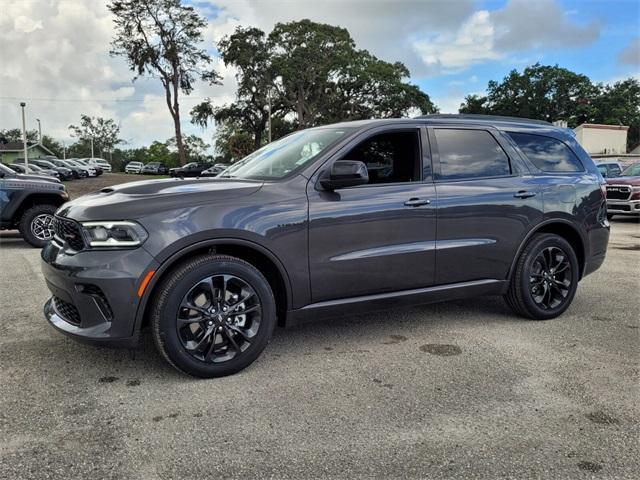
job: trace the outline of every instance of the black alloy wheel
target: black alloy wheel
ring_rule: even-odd
[[[262,307],[254,290],[247,282],[233,275],[221,275],[208,276],[196,283],[183,298],[176,319],[176,326],[182,345],[191,356],[206,363],[217,363],[226,361],[241,355],[249,347],[260,330]]]
[[[561,305],[567,298],[570,291],[573,278],[571,266],[566,253],[561,249],[557,247],[548,247],[540,251],[532,264],[529,277],[531,294],[535,303],[545,310],[551,310]]]
[[[273,293],[268,282],[259,270],[252,265],[240,259],[226,255],[206,254],[189,259],[161,279],[152,296],[150,318],[156,347],[169,363],[182,372],[198,377],[209,378],[233,374],[243,369],[256,360],[269,342],[276,323],[276,307]]]
[[[580,274],[577,256],[571,244],[563,238],[554,234],[543,233],[534,235],[529,241],[518,258],[510,280],[509,288],[504,298],[509,306],[518,314],[531,319],[542,320],[554,318],[563,313],[571,304],[575,295]]]

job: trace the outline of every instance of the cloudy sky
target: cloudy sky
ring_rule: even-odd
[[[512,68],[520,69],[535,62],[559,65],[587,75],[596,81],[609,82],[640,74],[640,2],[633,0],[343,0],[189,0],[209,21],[205,44],[215,57],[215,42],[239,25],[253,25],[269,32],[276,22],[306,18],[346,27],[360,46],[388,61],[402,60],[411,70],[411,82],[418,84],[444,112],[455,112],[466,94],[483,92],[489,79],[500,79]],[[41,119],[44,133],[70,144],[68,125],[78,122],[81,113],[113,118],[120,122],[122,136],[130,146],[144,145],[155,139],[165,140],[173,135],[172,124],[158,81],[141,79],[133,83],[124,61],[107,54],[114,27],[104,0],[0,0],[0,128],[19,127],[19,101],[27,101],[28,128],[36,128],[36,118]],[[217,61],[217,68],[224,78],[224,86],[198,85],[191,96],[182,98],[185,132],[199,134],[209,141],[213,131],[189,125],[188,110],[208,96],[221,104],[232,100],[235,89],[234,72]]]

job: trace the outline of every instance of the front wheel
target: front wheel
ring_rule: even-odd
[[[54,234],[53,225],[54,214],[58,207],[54,205],[43,204],[34,206],[25,211],[20,220],[18,227],[21,234],[24,240],[31,245],[38,248],[42,248],[52,239]]]
[[[536,234],[528,243],[519,257],[511,279],[509,289],[505,297],[507,304],[518,314],[531,319],[540,320],[555,318],[564,312],[570,305],[575,295],[579,276],[579,267],[576,255],[571,245],[563,238],[553,234]]]
[[[269,284],[260,271],[248,263],[235,257],[220,255],[202,255],[187,261],[170,274],[159,286],[153,300],[151,319],[154,340],[157,348],[167,361],[180,371],[197,377],[210,378],[233,374],[243,369],[256,360],[269,342],[276,323],[276,307],[274,297]]]

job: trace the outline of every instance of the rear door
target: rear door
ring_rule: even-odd
[[[313,302],[386,292],[399,291],[432,285],[434,278],[434,256],[436,224],[436,197],[431,174],[431,166],[426,130],[418,125],[406,125],[401,128],[376,129],[360,136],[335,155],[321,170],[328,168],[334,160],[361,160],[368,166],[370,184],[340,189],[330,192],[318,189],[314,180],[310,181],[307,190],[309,202],[309,262]]]
[[[499,131],[490,127],[464,126],[429,127],[429,137],[433,152],[435,184],[438,200],[438,218],[436,248],[436,267],[435,280],[438,285],[485,279],[503,279],[507,277],[511,263],[522,240],[533,223],[542,216],[542,203],[539,188],[515,150]]]

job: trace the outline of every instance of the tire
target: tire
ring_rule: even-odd
[[[45,246],[50,241],[53,236],[53,230],[50,228],[47,234],[41,232],[42,221],[47,218],[50,226],[54,214],[58,207],[54,205],[46,204],[40,204],[32,207],[25,211],[20,219],[18,226],[20,233],[25,241],[34,247],[41,248]]]
[[[231,375],[245,368],[257,359],[269,342],[276,324],[276,304],[270,285],[260,271],[248,263],[235,257],[209,254],[196,257],[183,263],[162,280],[153,298],[150,318],[155,345],[164,358],[179,371],[196,377],[209,378]],[[236,315],[222,312],[222,305],[227,305],[227,313],[234,302],[239,312],[246,311],[250,313]],[[185,303],[197,307],[197,311],[184,307]],[[243,326],[236,322],[244,316]]]
[[[576,293],[579,275],[579,266],[577,257],[571,245],[563,238],[553,234],[536,234],[531,238],[518,258],[515,270],[510,281],[508,292],[504,297],[506,302],[515,313],[529,319],[538,320],[545,320],[554,318],[562,314],[571,304]],[[546,277],[543,264],[548,265]]]

